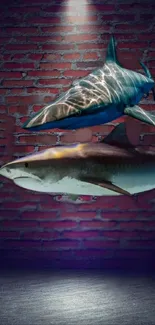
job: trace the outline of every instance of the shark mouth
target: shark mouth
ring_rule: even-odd
[[[27,177],[22,176],[20,177],[16,177],[13,181],[16,185],[25,189],[36,191],[38,191],[38,190],[41,185],[42,184],[40,179],[38,178]]]

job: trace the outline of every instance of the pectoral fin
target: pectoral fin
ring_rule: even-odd
[[[126,107],[124,110],[124,114],[128,115],[134,118],[151,125],[155,126],[155,115],[154,115],[151,113],[144,110],[140,107],[136,105],[132,107]]]
[[[119,193],[119,194],[131,196],[131,194],[127,191],[110,182],[104,180],[99,181],[98,179],[85,177],[81,179],[81,181],[85,181],[89,183],[103,187],[115,192]]]

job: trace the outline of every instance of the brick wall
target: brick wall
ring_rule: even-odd
[[[154,1],[123,1],[97,1],[87,1],[87,12],[84,11],[86,1],[80,0],[84,9],[78,8],[78,2],[74,0],[75,6],[67,1],[37,0],[13,1],[1,1],[0,8],[0,142],[0,164],[31,152],[37,151],[52,145],[74,143],[80,141],[98,141],[111,131],[118,120],[103,126],[98,126],[73,132],[44,132],[37,134],[27,132],[21,128],[23,122],[34,112],[38,110],[68,88],[72,80],[86,75],[95,68],[104,64],[106,50],[110,34],[114,34],[117,40],[117,51],[120,62],[127,68],[142,71],[139,63],[140,59],[147,63],[151,73],[155,78],[155,5]],[[139,265],[144,266],[153,264],[155,244],[155,191],[139,195],[137,201],[127,197],[105,197],[94,200],[90,197],[80,197],[77,205],[70,203],[67,198],[59,196],[54,197],[30,192],[14,186],[11,182],[1,178],[0,189],[0,247],[1,265],[6,262],[24,264],[40,264],[53,266],[78,267],[117,267],[121,265]],[[133,121],[128,126],[133,141],[140,145],[155,145],[155,128]],[[141,106],[148,110],[155,110],[153,99],[151,95],[148,99],[142,101]]]

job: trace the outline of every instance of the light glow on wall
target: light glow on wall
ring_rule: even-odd
[[[82,24],[88,21],[88,19],[87,0],[68,0],[66,8],[66,15],[67,13],[66,19],[68,23],[78,24],[82,23]]]

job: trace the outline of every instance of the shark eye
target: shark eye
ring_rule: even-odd
[[[26,169],[28,167],[28,163],[26,161],[25,165]]]

